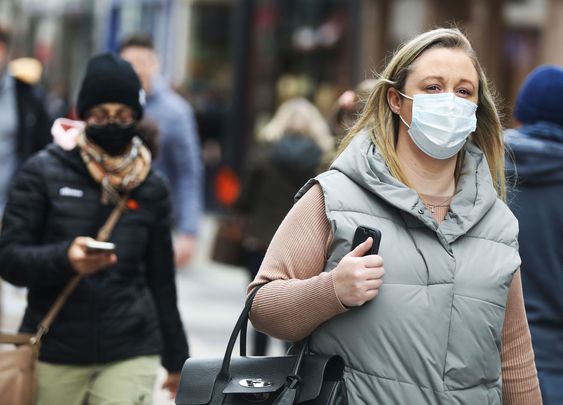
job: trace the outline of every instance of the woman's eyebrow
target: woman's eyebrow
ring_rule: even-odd
[[[424,82],[436,80],[441,82],[445,82],[446,81],[444,77],[443,76],[435,75],[431,75],[433,76],[428,76],[423,78],[422,81]],[[474,87],[476,87],[476,84],[470,79],[464,78],[458,79],[458,83],[465,83],[469,84]]]
[[[99,109],[98,110],[94,110],[89,113],[92,115],[99,115],[103,114],[105,115],[109,115],[109,112],[107,110]]]
[[[427,81],[436,80],[443,82],[444,81],[444,77],[436,75],[431,75],[433,76],[427,76],[422,79],[423,81]]]
[[[471,80],[469,79],[461,79],[460,78],[459,83],[465,83],[469,84],[474,87],[477,85]]]

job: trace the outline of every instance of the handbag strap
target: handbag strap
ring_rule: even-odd
[[[34,335],[28,334],[18,333],[16,334],[0,333],[0,344],[13,344],[18,345],[23,344],[27,344],[29,343],[35,338]]]
[[[238,336],[243,331],[243,325],[246,332],[246,326],[253,301],[258,291],[263,285],[260,285],[255,288],[250,295],[246,301],[245,306],[241,312],[229,339],[223,360],[220,372],[217,377],[228,381],[229,375],[229,367],[232,355],[233,350]],[[245,337],[245,343],[246,341],[246,335]],[[247,349],[245,347],[244,351]]]
[[[229,378],[229,368],[236,339],[240,334],[240,340],[241,346],[240,351],[242,356],[246,356],[246,335],[249,316],[254,299],[261,287],[267,284],[266,283],[256,287],[249,296],[233,330],[231,334],[223,360],[221,370],[218,377],[226,382]],[[309,338],[307,336],[300,344],[300,349],[293,367],[291,374],[287,376],[286,388],[294,395],[301,380],[299,375],[308,347]]]
[[[32,339],[32,343],[39,343],[43,335],[47,333],[54,320],[67,300],[84,276],[77,274],[69,281],[50,308],[46,315],[38,325],[38,329],[35,335]],[[128,194],[124,194],[120,199],[103,225],[98,232],[96,240],[101,241],[107,241],[119,219],[127,207]]]

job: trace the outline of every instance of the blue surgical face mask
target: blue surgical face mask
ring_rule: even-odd
[[[472,132],[476,130],[476,115],[477,105],[452,93],[417,94],[411,97],[399,92],[403,97],[413,100],[412,117],[410,125],[399,115],[404,124],[409,128],[408,133],[417,147],[430,157],[441,160],[451,158],[459,152]]]

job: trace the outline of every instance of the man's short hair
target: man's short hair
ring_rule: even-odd
[[[133,47],[145,48],[147,49],[154,50],[154,46],[153,41],[151,37],[145,34],[134,34],[124,38],[120,43],[118,47],[118,53],[122,53],[125,49]]]
[[[7,27],[0,25],[0,43],[4,44],[7,47],[11,46],[10,45],[11,39],[11,33],[9,29]]]

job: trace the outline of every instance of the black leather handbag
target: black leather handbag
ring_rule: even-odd
[[[258,290],[258,287],[248,299],[231,335],[224,357],[208,359],[202,358],[190,358],[184,364],[176,397],[176,405],[243,405],[247,404],[284,405],[300,404],[305,405],[348,405],[347,393],[343,377],[344,363],[340,356],[315,355],[308,351],[308,338],[301,343],[297,354],[277,357],[246,357],[246,332],[248,319],[253,300]],[[232,354],[236,340],[240,334],[240,357],[232,358]]]

